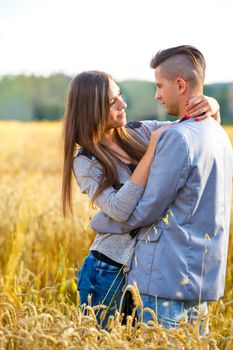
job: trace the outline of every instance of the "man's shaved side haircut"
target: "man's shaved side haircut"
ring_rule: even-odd
[[[159,51],[152,59],[150,63],[150,67],[154,69],[160,67],[161,72],[166,79],[170,80],[174,80],[180,77],[189,82],[192,87],[203,87],[205,75],[205,71],[206,65],[204,57],[200,51],[196,48],[192,46],[186,45],[175,47],[164,50]]]

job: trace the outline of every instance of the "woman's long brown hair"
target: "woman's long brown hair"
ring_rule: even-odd
[[[114,156],[101,142],[105,132],[110,109],[109,98],[109,80],[111,76],[103,72],[95,71],[88,71],[80,74],[75,77],[70,84],[67,99],[64,116],[64,127],[63,131],[64,145],[63,179],[62,182],[62,208],[64,216],[72,213],[72,179],[73,161],[75,153],[78,147],[82,147],[85,150],[90,152],[98,161],[101,165],[103,170],[98,188],[91,200],[93,204],[98,195],[105,189],[110,186],[119,184],[119,180],[116,168],[113,161]],[[118,142],[121,147],[134,161],[138,162],[144,154],[147,148],[145,144],[134,136],[125,127],[116,128],[115,131]]]

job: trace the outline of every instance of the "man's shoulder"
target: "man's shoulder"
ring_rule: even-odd
[[[174,135],[178,138],[182,139],[187,143],[193,142],[193,138],[195,137],[197,139],[208,130],[209,127],[207,122],[203,120],[198,122],[194,120],[189,120],[187,121],[182,123],[178,123],[174,125],[174,127],[168,129],[169,133]]]
[[[174,125],[166,129],[163,134],[167,137],[165,138],[170,138],[174,139],[174,141],[178,139],[185,139],[185,136],[186,132],[185,128],[180,127],[180,125],[178,124],[174,124]]]
[[[164,155],[164,154],[169,153],[170,157],[174,157],[174,153],[178,158],[179,154],[181,157],[181,154],[186,156],[188,152],[189,146],[189,142],[186,137],[184,131],[179,128],[175,125],[165,130],[160,137],[157,144],[156,149],[157,154],[160,153]]]

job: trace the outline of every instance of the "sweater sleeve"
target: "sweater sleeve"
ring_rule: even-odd
[[[142,121],[142,127],[147,128],[149,132],[150,132],[154,131],[163,126],[171,124],[173,122],[167,121],[150,120],[145,120],[147,121]]]
[[[129,181],[125,181],[127,182],[117,191],[111,186],[102,191],[97,197],[94,203],[98,207],[105,213],[110,217],[116,221],[122,222],[127,220],[133,211],[137,204],[144,191],[144,187]],[[73,165],[73,169],[76,180],[81,192],[87,194],[91,200],[96,191],[98,187],[100,178],[102,172],[101,167],[96,160],[91,160],[84,156],[79,156],[74,159]]]

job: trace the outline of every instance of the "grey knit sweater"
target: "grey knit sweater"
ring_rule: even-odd
[[[129,181],[128,180],[131,175],[131,172],[127,165],[117,162],[115,164],[122,187],[118,190],[114,189],[114,187],[109,187],[102,192],[95,200],[95,205],[116,221],[126,221],[129,217],[136,206],[145,188]],[[133,250],[135,246],[135,239],[129,233],[123,234],[97,234],[94,241],[90,249],[98,251],[116,262],[129,266],[131,259]],[[81,149],[74,159],[73,166],[73,170],[79,187],[82,193],[86,193],[91,198],[92,198],[98,186],[98,182],[100,178],[102,170],[101,166],[93,155]],[[134,122],[130,122],[125,126],[128,128],[144,142],[149,143],[151,132],[164,125],[170,122],[148,121],[140,122],[136,121]],[[127,206],[125,203],[125,198],[127,198]]]

